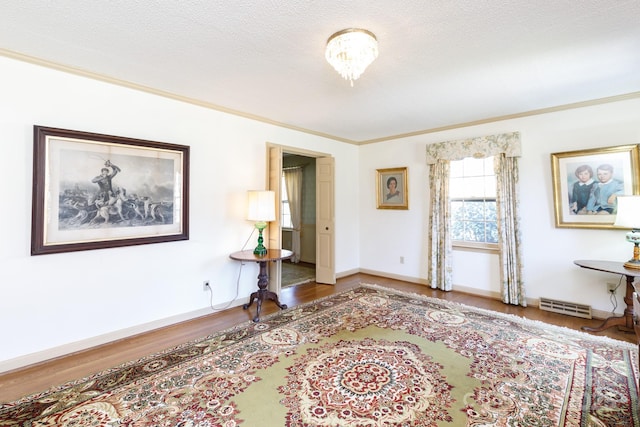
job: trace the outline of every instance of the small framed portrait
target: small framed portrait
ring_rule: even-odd
[[[377,209],[393,209],[408,210],[408,188],[407,167],[396,168],[377,169],[376,188]]]
[[[551,154],[555,220],[556,227],[573,228],[598,228],[605,229],[614,228],[617,210],[617,195],[639,195],[639,152],[638,145],[625,145]]]

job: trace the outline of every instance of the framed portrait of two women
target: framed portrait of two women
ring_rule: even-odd
[[[639,153],[638,144],[633,144],[567,152],[551,153],[551,159],[554,200],[555,222],[556,227],[575,228],[594,228],[607,229],[614,228],[617,210],[617,195],[639,195]]]
[[[408,186],[407,167],[376,169],[376,193],[377,209],[387,209],[408,210]]]

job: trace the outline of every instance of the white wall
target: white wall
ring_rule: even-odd
[[[516,131],[521,132],[523,151],[520,163],[521,216],[523,227],[524,278],[529,299],[547,297],[590,305],[596,310],[609,312],[613,309],[604,282],[618,280],[618,276],[579,268],[572,262],[577,259],[592,259],[627,261],[632,255],[632,244],[625,242],[625,231],[593,229],[555,228],[550,153],[640,143],[640,98],[625,101],[486,124],[362,146],[360,152],[360,177],[361,187],[360,208],[361,240],[360,267],[365,270],[414,279],[426,283],[426,257],[428,201],[428,172],[425,160],[425,146],[430,143]],[[469,290],[481,294],[495,294],[499,292],[498,256],[469,251],[454,251],[454,288]],[[376,168],[409,167],[410,210],[406,211],[377,210],[374,189]],[[624,308],[624,280],[617,293],[617,313],[621,314]],[[404,256],[406,263],[400,264],[400,256]]]
[[[0,212],[0,317],[5,345],[0,347],[0,372],[128,334],[208,312],[208,295],[202,291],[202,281],[209,278],[215,291],[214,305],[223,305],[234,298],[239,266],[227,256],[242,247],[254,226],[244,219],[246,190],[265,188],[266,142],[332,154],[336,160],[336,272],[364,270],[426,282],[426,230],[428,207],[428,179],[424,148],[430,143],[514,131],[522,132],[521,182],[525,277],[529,298],[544,296],[592,305],[596,310],[612,310],[604,285],[613,276],[573,266],[573,259],[627,260],[632,250],[622,231],[565,229],[554,227],[550,153],[608,146],[640,143],[640,99],[481,125],[357,147],[105,83],[0,57],[0,120],[5,206]],[[187,145],[191,147],[190,237],[187,241],[31,257],[30,252],[33,124]],[[482,293],[498,293],[497,256],[457,251],[454,260],[454,286]],[[375,169],[400,166],[409,166],[409,211],[375,209]],[[247,265],[242,273],[238,298],[244,299],[255,289],[256,266]],[[621,313],[623,289],[619,289],[617,313]]]
[[[336,272],[358,268],[358,214],[347,201],[357,200],[359,188],[351,176],[353,165],[358,165],[358,147],[262,123],[129,89],[5,58],[0,57],[0,122],[5,206],[0,211],[0,321],[5,345],[0,346],[0,371],[5,370],[146,329],[209,312],[209,295],[202,290],[202,280],[210,279],[214,292],[213,304],[222,306],[235,298],[239,263],[228,259],[229,253],[240,250],[253,230],[253,224],[245,220],[246,190],[265,188],[266,142],[332,154],[336,163],[336,222],[339,230],[336,241]],[[39,125],[187,145],[191,147],[190,185],[190,239],[186,241],[30,257],[33,126]],[[242,272],[237,304],[242,303],[256,287],[257,265],[246,265]]]

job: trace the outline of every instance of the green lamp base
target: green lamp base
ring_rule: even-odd
[[[259,232],[258,243],[258,244],[255,249],[254,248],[253,254],[257,256],[265,256],[267,253],[267,249],[263,244],[263,238],[262,233],[265,227],[266,227],[266,223],[264,222],[259,222],[255,224]]]
[[[267,253],[267,248],[262,245],[258,245],[253,251],[254,255],[259,256],[265,256]]]

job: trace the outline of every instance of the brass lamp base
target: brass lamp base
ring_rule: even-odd
[[[624,266],[626,268],[636,269],[640,269],[640,260],[638,260],[632,259],[625,263]]]
[[[633,253],[633,257],[627,262],[624,265],[625,268],[640,269],[640,233],[638,233],[638,230],[634,229],[634,230],[626,234],[626,240],[634,244]]]

